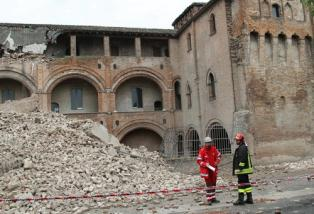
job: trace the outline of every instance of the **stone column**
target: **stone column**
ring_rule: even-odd
[[[106,97],[108,102],[105,103],[107,103],[106,106],[107,107],[109,112],[113,112],[117,111],[116,106],[116,100],[115,93],[111,92],[107,92]]]
[[[43,112],[47,112],[51,111],[51,94],[45,93],[39,93],[38,95],[39,103],[39,107]]]
[[[142,53],[141,55],[141,38],[137,37],[135,39],[135,45],[136,57],[141,57]]]
[[[71,56],[76,56],[77,55],[76,48],[76,35],[71,35],[70,38],[70,46]]]
[[[163,93],[163,109],[167,111],[168,111],[172,108],[171,103],[171,96],[172,98],[171,93],[173,91],[167,90],[166,89]]]
[[[105,93],[103,92],[98,92],[98,112],[105,112],[105,99],[106,101],[105,97]]]
[[[104,46],[104,55],[106,56],[110,56],[111,55],[110,52],[110,38],[108,36],[104,36],[103,38]]]
[[[105,93],[103,93],[103,100],[104,106],[103,104],[104,112],[114,112],[115,110],[115,96],[111,91],[110,89],[107,89]]]

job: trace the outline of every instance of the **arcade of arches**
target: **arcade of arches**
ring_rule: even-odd
[[[66,113],[85,113],[98,112],[98,101],[97,92],[95,88],[91,84],[86,81],[81,79],[74,78],[65,80],[60,83],[52,90],[51,97],[51,110],[55,112]]]
[[[143,128],[138,128],[140,129],[136,129],[128,133],[122,138],[121,143],[122,143],[131,147],[132,148],[137,148],[141,146],[145,146],[149,151],[160,151],[161,147],[162,139],[162,137],[160,136],[155,132],[151,130]]]
[[[142,77],[135,77],[130,79],[129,79],[124,82],[120,85],[116,91],[116,110],[119,112],[144,111],[158,111],[162,110],[162,91],[158,85],[152,80],[148,78]]]
[[[0,103],[3,103],[9,100],[17,100],[28,97],[30,96],[30,92],[26,87],[25,85],[24,85],[20,82],[13,79],[5,78],[1,79],[0,80]]]

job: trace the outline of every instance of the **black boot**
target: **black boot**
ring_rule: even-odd
[[[247,194],[247,200],[244,202],[248,204],[253,204],[254,203],[253,200],[252,196],[252,192],[248,193]]]
[[[239,205],[245,205],[244,200],[244,193],[239,193],[238,196],[238,200],[237,201],[232,204],[236,206]]]
[[[211,201],[214,203],[220,203],[220,201],[215,198]]]

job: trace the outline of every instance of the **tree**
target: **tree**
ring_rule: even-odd
[[[301,0],[304,5],[307,6],[311,14],[314,16],[314,0]]]

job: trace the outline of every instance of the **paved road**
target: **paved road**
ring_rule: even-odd
[[[291,197],[278,199],[274,201],[268,200],[270,201],[260,202],[253,205],[247,205],[239,207],[230,206],[226,207],[222,207],[214,210],[202,210],[194,212],[196,214],[208,214],[225,213],[254,214],[258,214],[256,213],[263,214],[273,213],[292,214],[314,214],[314,189],[308,189],[309,191],[302,196]],[[293,192],[298,194],[298,191]],[[180,212],[183,213],[185,212]]]
[[[106,209],[93,209],[80,213],[83,214],[113,213],[120,214],[138,214],[136,213],[151,214],[159,213],[162,214],[186,214],[190,213],[201,214],[218,214],[237,213],[241,214],[254,213],[254,214],[261,213],[266,214],[273,213],[277,210],[284,214],[289,213],[314,214],[314,180],[309,181],[306,179],[298,179],[300,180],[282,182],[278,184],[261,185],[253,190],[253,195],[256,203],[254,205],[236,206],[238,207],[233,206],[231,202],[237,198],[237,191],[223,191],[222,193],[216,194],[221,201],[221,203],[210,206],[202,204],[202,199],[204,199],[204,192],[197,193],[177,194],[169,195],[163,198],[155,197],[157,198],[144,204],[130,205],[124,207],[120,206],[111,207]]]

